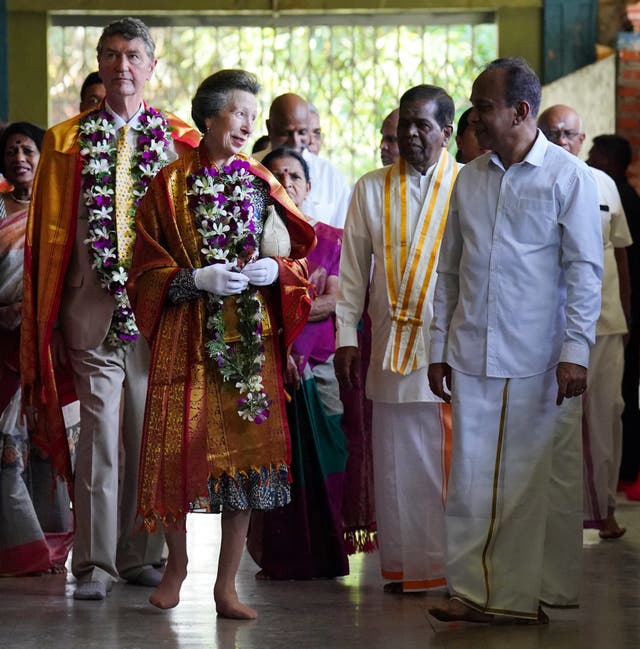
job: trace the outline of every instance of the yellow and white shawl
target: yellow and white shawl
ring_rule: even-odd
[[[408,232],[408,211],[410,203],[410,187],[406,161],[402,158],[390,167],[385,177],[383,201],[383,236],[385,255],[385,272],[392,324],[383,362],[384,369],[405,375],[427,364],[427,356],[422,331],[425,305],[432,294],[435,286],[437,258],[447,217],[451,193],[458,171],[458,166],[453,157],[443,149],[431,178],[420,216],[413,233]]]

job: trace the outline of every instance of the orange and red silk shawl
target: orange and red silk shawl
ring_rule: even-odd
[[[61,407],[61,400],[55,380],[51,348],[51,337],[58,314],[65,275],[75,240],[81,185],[81,159],[78,141],[79,115],[48,129],[45,134],[33,189],[25,243],[23,314],[20,356],[24,406],[31,422],[32,442],[51,458],[57,472],[71,484],[72,472],[68,442]],[[173,115],[164,113],[172,128],[172,136],[177,146],[183,150],[197,146],[200,136],[192,127]]]
[[[271,198],[285,208],[285,220],[292,243],[291,258],[276,258],[279,266],[279,284],[259,289],[264,303],[263,337],[265,356],[262,373],[265,390],[272,402],[268,418],[261,425],[243,420],[237,413],[238,392],[233,383],[223,383],[207,355],[205,347],[206,316],[204,300],[193,300],[178,304],[167,303],[167,290],[177,271],[202,267],[202,239],[194,216],[188,205],[186,179],[206,163],[202,146],[200,152],[192,151],[162,170],[152,183],[136,214],[137,236],[128,290],[138,326],[151,346],[151,366],[146,408],[139,485],[139,512],[151,528],[159,520],[166,522],[179,519],[194,504],[206,499],[208,479],[226,474],[233,478],[250,470],[273,469],[290,462],[290,443],[284,405],[283,368],[286,351],[306,321],[310,307],[305,261],[295,261],[305,257],[315,246],[315,233],[297,209],[285,191],[261,164],[250,158],[251,172],[269,184]],[[234,341],[234,297],[228,297],[225,304],[226,340]]]

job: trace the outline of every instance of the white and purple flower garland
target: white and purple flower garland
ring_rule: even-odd
[[[125,288],[127,280],[130,261],[122,259],[118,252],[115,216],[115,200],[116,131],[114,117],[106,110],[101,109],[88,113],[79,123],[79,142],[82,159],[83,197],[88,213],[88,238],[84,241],[89,247],[92,268],[96,270],[101,286],[115,298],[116,305],[106,343],[113,348],[126,347],[136,340],[139,334]],[[151,107],[145,107],[139,118],[135,151],[131,171],[134,181],[132,206],[128,215],[130,228],[134,229],[134,217],[137,206],[143,198],[152,179],[168,161],[167,151],[169,147],[171,127],[162,113]]]
[[[207,264],[232,262],[239,268],[259,257],[259,237],[263,225],[255,216],[252,198],[255,178],[246,161],[236,159],[219,171],[216,167],[202,167],[187,179],[189,206],[196,218],[203,245],[201,251]],[[237,306],[239,341],[234,346],[225,343],[224,300],[222,296],[207,293],[206,300],[208,316],[206,325],[210,334],[206,347],[209,357],[214,360],[224,382],[233,381],[241,396],[238,402],[238,415],[244,419],[258,424],[264,422],[269,414],[270,400],[264,391],[262,376],[264,349],[262,338],[262,308],[257,289],[250,285],[234,299]]]

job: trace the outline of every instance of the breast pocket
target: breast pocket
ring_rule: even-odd
[[[514,237],[518,242],[526,244],[546,244],[555,239],[558,232],[554,201],[545,199],[521,197],[510,215]]]

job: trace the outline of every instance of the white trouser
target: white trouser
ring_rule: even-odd
[[[580,428],[581,404],[579,399],[565,399],[561,406],[556,406],[557,386],[554,368],[542,374],[521,379],[502,379],[471,376],[454,371],[452,385],[453,449],[446,515],[447,549],[447,580],[452,593],[478,609],[499,615],[535,618],[541,601],[554,605],[575,606],[578,601],[582,536],[582,457]]]
[[[589,364],[587,390],[583,396],[583,425],[582,429],[584,456],[584,517],[586,525],[590,527],[600,527],[603,520],[615,510],[616,495],[622,448],[622,413],[624,406],[622,395],[622,379],[624,368],[624,347],[622,335],[597,336],[595,345],[591,348]]]
[[[442,405],[438,403],[406,403],[394,404],[373,402],[372,437],[377,528],[382,574],[387,579],[403,582],[404,590],[423,590],[444,585],[444,500],[446,495],[445,464],[445,433],[442,418]]]

